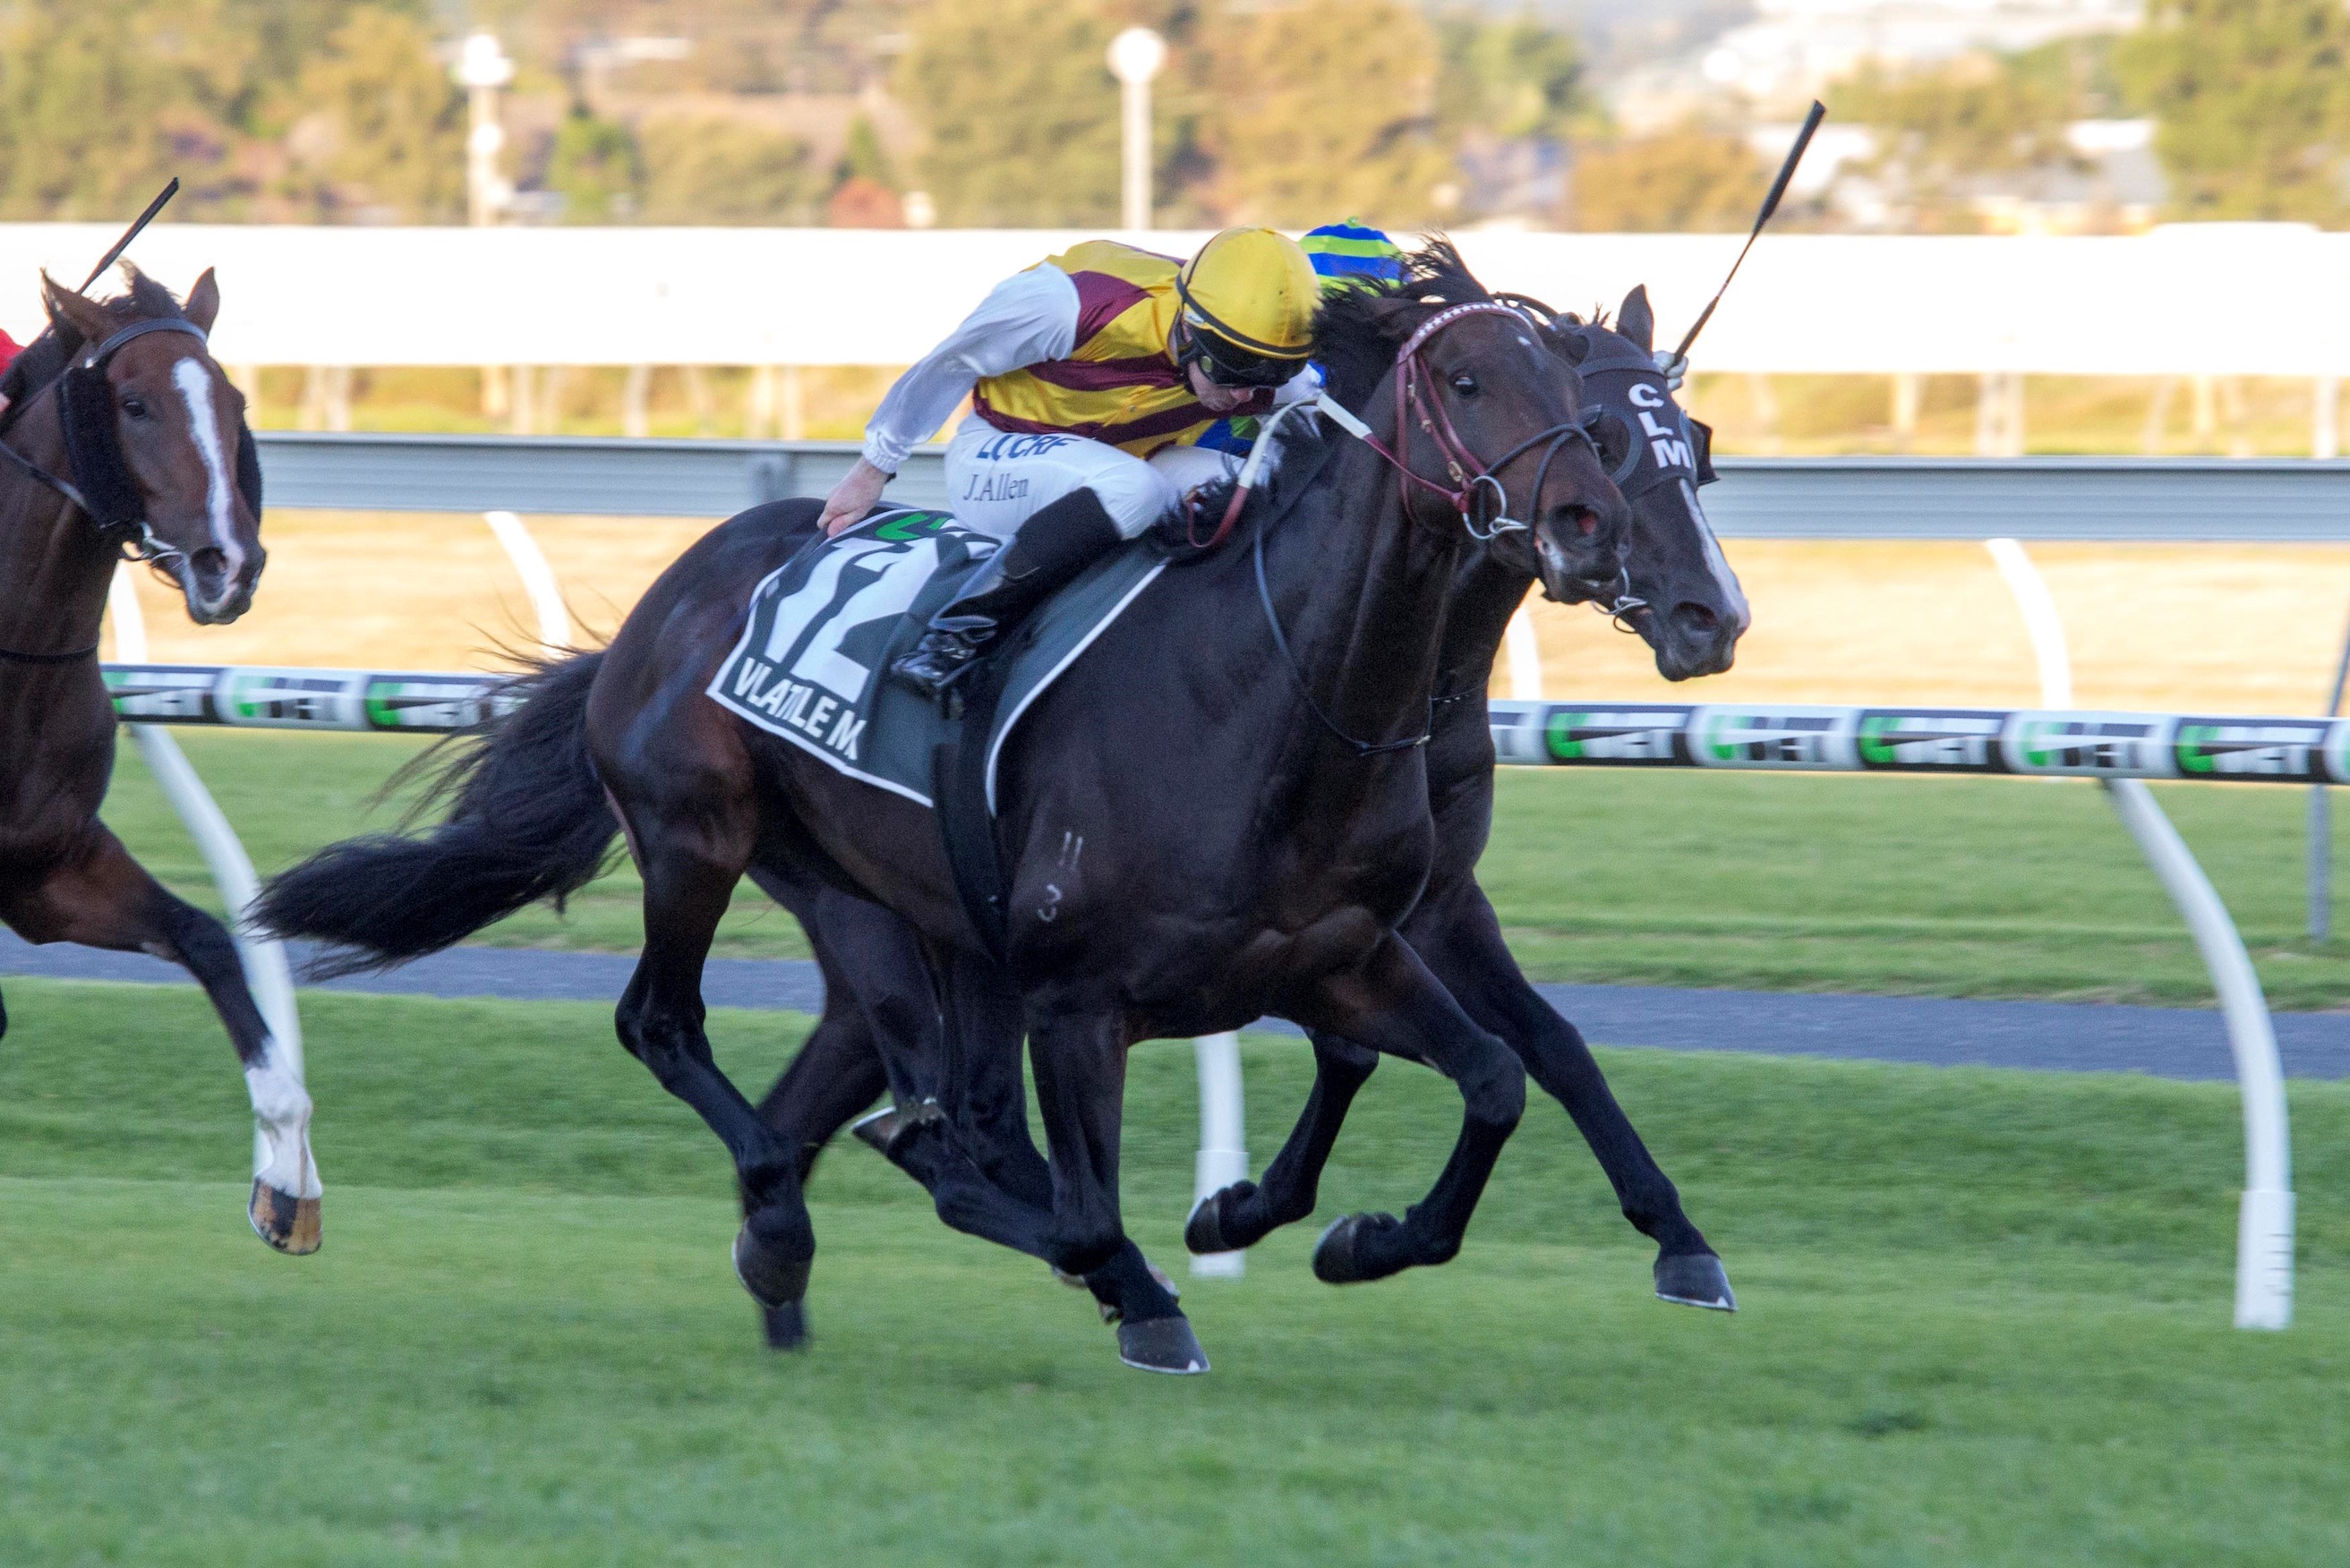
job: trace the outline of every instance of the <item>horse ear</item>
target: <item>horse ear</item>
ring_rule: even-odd
[[[104,308],[79,293],[59,285],[44,271],[41,275],[45,303],[51,319],[77,333],[87,342],[99,342],[108,336],[112,323]]]
[[[1616,330],[1645,352],[1652,349],[1655,327],[1654,317],[1643,285],[1638,285],[1626,296],[1618,311]]]
[[[201,275],[190,291],[183,306],[183,315],[208,336],[212,332],[219,304],[219,293],[213,269],[208,267]]]

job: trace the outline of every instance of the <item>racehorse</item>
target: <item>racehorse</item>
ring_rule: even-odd
[[[1365,1277],[1450,1256],[1523,1104],[1523,1071],[1393,933],[1425,883],[1434,852],[1424,754],[1449,587],[1470,528],[1529,531],[1546,585],[1600,592],[1619,581],[1628,513],[1582,429],[1575,390],[1523,314],[1492,298],[1440,247],[1403,291],[1363,291],[1326,306],[1315,342],[1335,400],[1369,419],[1370,439],[1284,431],[1282,472],[1241,510],[1248,547],[1216,551],[1143,592],[1030,708],[1000,753],[993,826],[1008,910],[1002,954],[1023,1006],[1051,1156],[1052,1206],[1001,1204],[997,1233],[1076,1275],[1116,1267],[1120,1358],[1156,1371],[1206,1369],[1189,1324],[1123,1233],[1116,1184],[1125,1054],[1132,1041],[1229,1030],[1270,1012],[1438,1066],[1462,1094],[1464,1120],[1451,1159],[1410,1221],[1357,1252]],[[265,890],[261,920],[390,962],[445,945],[524,903],[585,884],[620,829],[644,877],[645,950],[616,1017],[621,1042],[728,1145],[751,1210],[733,1248],[738,1274],[764,1305],[798,1300],[815,1249],[796,1158],[714,1065],[702,1025],[700,970],[735,881],[753,867],[831,877],[902,916],[941,949],[981,949],[929,809],[847,779],[702,697],[744,623],[746,590],[801,546],[789,504],[744,513],[702,538],[652,586],[604,652],[561,662],[525,685],[521,708],[469,756],[452,816],[423,839],[376,838],[329,846]]]
[[[165,890],[98,818],[116,752],[117,719],[97,660],[100,622],[116,563],[126,552],[170,574],[197,625],[228,624],[248,609],[266,557],[259,541],[260,470],[241,415],[244,400],[207,350],[220,295],[208,270],[182,303],[126,263],[127,295],[98,301],[43,278],[50,322],[0,380],[10,400],[0,431],[0,919],[26,940],[149,952],[184,965],[203,987],[234,1044],[267,1153],[254,1186],[247,1217],[261,1239],[282,1252],[310,1253],[320,1244],[319,1187],[307,1134],[312,1106],[297,1075],[287,1070],[249,990],[234,944],[219,921]]]
[[[1658,1295],[1669,1302],[1731,1309],[1735,1303],[1721,1264],[1613,1096],[1578,1032],[1535,992],[1510,954],[1474,872],[1490,834],[1494,759],[1484,697],[1503,629],[1538,575],[1523,535],[1506,532],[1462,558],[1447,617],[1428,768],[1438,847],[1430,886],[1400,930],[1413,949],[1478,1022],[1500,1036],[1577,1124],[1615,1188],[1626,1218],[1659,1244],[1653,1272]],[[792,885],[763,874],[760,882],[802,921],[826,980],[826,1012],[798,1055],[761,1104],[761,1115],[808,1166],[837,1130],[890,1089],[898,1107],[858,1123],[860,1135],[931,1190],[951,1225],[966,1218],[969,1184],[984,1179],[1036,1202],[1050,1179],[1028,1136],[1016,1042],[1020,1011],[985,994],[1002,988],[983,965],[958,964],[949,1001],[958,1029],[1014,1031],[1011,1048],[957,1043],[962,1062],[1011,1069],[990,1082],[962,1081],[952,1121],[925,1114],[947,1076],[946,1043],[920,935],[875,907],[822,884]],[[1627,598],[1608,607],[1650,644],[1659,673],[1675,681],[1728,670],[1751,613],[1705,519],[1695,488],[1711,473],[1705,445],[1652,362],[1653,316],[1644,288],[1624,299],[1613,330],[1521,300],[1552,327],[1551,342],[1579,370],[1603,455],[1632,510]],[[1315,1182],[1348,1104],[1376,1064],[1377,1054],[1316,1032],[1317,1082],[1304,1120],[1261,1184],[1244,1182],[1212,1195],[1193,1210],[1186,1238],[1194,1252],[1234,1251],[1315,1209]],[[796,1303],[765,1313],[769,1344],[788,1349],[806,1334]]]

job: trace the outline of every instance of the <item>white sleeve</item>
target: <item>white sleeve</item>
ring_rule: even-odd
[[[950,336],[894,383],[867,426],[863,456],[877,468],[894,474],[912,447],[931,437],[951,415],[978,379],[1068,356],[1074,348],[1079,314],[1077,289],[1067,275],[1051,265],[1040,265],[1001,282]]]

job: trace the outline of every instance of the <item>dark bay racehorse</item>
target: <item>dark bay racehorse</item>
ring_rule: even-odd
[[[0,436],[13,456],[0,459],[0,919],[26,940],[148,952],[184,965],[205,989],[236,1047],[268,1157],[255,1179],[248,1215],[257,1235],[279,1251],[306,1254],[320,1244],[319,1187],[307,1137],[311,1106],[299,1079],[278,1058],[229,934],[217,920],[164,890],[98,818],[113,763],[118,723],[97,659],[100,622],[116,563],[127,549],[170,573],[196,624],[227,624],[248,609],[266,556],[258,540],[259,469],[243,428],[243,400],[206,349],[219,293],[208,270],[184,302],[127,265],[129,295],[97,302],[44,278],[50,323],[0,381],[10,400]]]
[[[1369,419],[1380,446],[1303,431],[1284,442],[1284,471],[1243,517],[1245,547],[1218,552],[1146,591],[1031,709],[1001,756],[993,829],[1008,896],[1004,960],[1022,1002],[1051,1155],[1052,1206],[1002,1205],[993,1232],[1076,1275],[1117,1267],[1121,1356],[1155,1370],[1204,1370],[1197,1339],[1122,1231],[1117,1178],[1125,1050],[1136,1040],[1229,1030],[1270,1012],[1438,1066],[1461,1088],[1464,1125],[1444,1172],[1409,1220],[1355,1250],[1363,1278],[1450,1256],[1523,1103],[1523,1071],[1506,1045],[1474,1023],[1393,930],[1425,886],[1434,852],[1424,753],[1447,598],[1470,523],[1523,519],[1553,589],[1602,592],[1619,581],[1627,512],[1581,432],[1575,389],[1524,315],[1493,302],[1449,253],[1434,253],[1405,292],[1355,295],[1326,306],[1315,344],[1336,400]],[[814,1250],[797,1158],[713,1064],[702,1025],[701,967],[735,881],[753,867],[831,877],[908,919],[941,950],[978,950],[930,811],[840,775],[702,698],[740,631],[750,588],[798,546],[789,506],[756,509],[712,531],[654,584],[606,651],[554,666],[473,755],[451,818],[422,840],[380,838],[331,846],[271,885],[261,916],[277,932],[317,936],[387,962],[446,945],[521,904],[585,884],[620,826],[645,879],[645,951],[617,1017],[622,1042],[727,1143],[752,1209],[734,1246],[738,1272],[763,1303],[797,1301]]]
[[[1616,1100],[1581,1037],[1531,986],[1502,941],[1497,918],[1473,875],[1490,834],[1494,761],[1484,694],[1507,622],[1537,578],[1524,535],[1506,533],[1461,560],[1446,623],[1428,770],[1438,849],[1429,887],[1400,931],[1470,1014],[1512,1046],[1532,1076],[1567,1109],[1609,1177],[1628,1220],[1660,1245],[1654,1272],[1658,1293],[1668,1301],[1727,1308],[1735,1303],[1721,1265]],[[964,1063],[1010,1064],[1014,1076],[984,1084],[963,1081],[952,1122],[925,1114],[947,1075],[942,1019],[919,935],[876,907],[823,884],[792,886],[764,875],[760,881],[803,922],[826,979],[826,1012],[796,1058],[760,1106],[763,1118],[811,1165],[818,1149],[887,1089],[899,1108],[860,1124],[859,1133],[931,1189],[950,1224],[965,1219],[970,1183],[989,1180],[1035,1201],[1050,1179],[1028,1137],[1016,1050],[958,1042]],[[1614,328],[1559,317],[1551,341],[1579,369],[1604,460],[1632,508],[1627,623],[1651,645],[1659,673],[1675,681],[1728,670],[1751,616],[1695,495],[1707,445],[1652,364],[1653,317],[1644,289],[1626,297]],[[1378,1057],[1335,1036],[1316,1033],[1317,1083],[1304,1120],[1261,1184],[1243,1182],[1204,1201],[1186,1230],[1193,1251],[1243,1248],[1315,1208],[1316,1179],[1347,1106]],[[1020,1028],[1019,1007],[980,994],[999,984],[983,965],[959,964],[950,1005],[960,1030]],[[795,1305],[767,1313],[770,1343],[788,1347],[805,1332]]]

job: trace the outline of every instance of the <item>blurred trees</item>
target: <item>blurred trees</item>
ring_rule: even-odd
[[[1089,226],[1116,221],[1118,190],[1118,91],[1102,56],[1117,30],[1140,22],[1166,35],[1173,54],[1155,89],[1157,213],[1170,224],[1313,223],[1349,213],[1396,228],[1514,216],[1592,229],[1742,227],[1767,171],[1735,137],[1709,127],[1623,139],[1607,124],[1570,32],[1495,0],[482,0],[463,15],[495,26],[524,70],[507,102],[511,174],[562,197],[535,210],[572,222],[894,223],[909,188],[925,190],[943,223]],[[465,107],[446,69],[461,12],[437,0],[14,0],[0,10],[0,220],[125,217],[173,173],[186,182],[174,219],[454,222],[463,212]],[[1879,130],[1876,176],[1901,223],[1932,230],[1981,224],[1984,194],[2039,177],[2078,183],[2065,130],[2076,119],[2151,115],[2180,217],[2287,218],[2350,225],[2350,12],[2340,0],[2152,0],[2144,31],[1898,73],[1869,69],[1829,93],[1837,119]]]
[[[244,194],[236,158],[255,48],[251,37],[224,24],[225,6],[212,0],[169,7],[130,0],[28,0],[0,16],[0,217],[75,219],[135,213],[174,171],[187,177],[192,206],[222,207]]]
[[[2350,215],[2350,15],[2337,0],[2156,0],[2146,29],[2122,41],[2116,54],[2116,72],[2159,121],[2156,145],[2171,182],[2173,205],[2179,216],[2199,219],[2285,219],[2339,224]]]
[[[465,105],[447,69],[432,53],[432,36],[413,18],[380,5],[356,6],[299,73],[293,99],[302,112],[286,142],[298,167],[310,177],[316,204],[328,215],[349,214],[378,222],[428,223],[462,221],[465,205]]]
[[[1575,130],[1591,129],[1600,117],[1596,104],[1583,91],[1581,50],[1573,35],[1546,26],[1528,13],[1497,23],[1474,11],[1452,11],[1437,23],[1442,64],[1437,85],[1436,117],[1440,126],[1451,130],[1472,130],[1503,139],[1530,137],[1563,139]]]
[[[1768,186],[1769,172],[1741,138],[1691,127],[1663,134],[1593,145],[1579,156],[1575,168],[1571,213],[1572,227],[1588,232],[1733,231],[1748,227]]]
[[[645,171],[637,139],[626,125],[597,117],[584,101],[575,101],[553,139],[545,176],[546,187],[565,197],[565,221],[581,223],[606,223],[633,218],[641,199]]]
[[[643,218],[654,223],[805,224],[816,221],[827,183],[813,166],[807,143],[802,139],[738,120],[712,117],[649,119],[639,133],[644,175]]]
[[[1203,126],[1201,147],[1213,162],[1212,192],[1225,221],[1305,227],[1352,213],[1385,226],[1410,226],[1446,218],[1458,197],[1451,158],[1431,134],[1440,58],[1433,29],[1418,11],[1396,0],[1301,0],[1297,5],[1230,13],[1211,40],[1210,69],[1218,89],[1217,111]]]
[[[1119,190],[1118,89],[1106,65],[1106,47],[1120,25],[1095,0],[933,0],[910,19],[910,42],[899,70],[898,92],[926,133],[928,147],[920,162],[920,182],[933,196],[941,223],[950,226],[1069,226],[1115,221]]]

